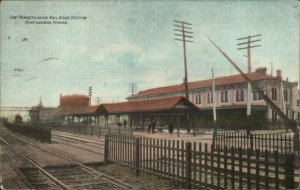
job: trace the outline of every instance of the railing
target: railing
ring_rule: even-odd
[[[210,129],[227,130],[245,130],[249,129],[254,130],[259,130],[266,129],[264,130],[278,129],[282,129],[282,130],[286,129],[285,125],[284,125],[280,123],[272,123],[268,122],[260,123],[249,123],[251,122],[245,123],[229,123],[225,122],[219,123],[214,123],[194,122],[195,129]]]
[[[17,133],[19,133],[26,136],[42,141],[42,142],[51,143],[51,128],[47,127],[40,127],[32,125],[26,124],[20,124],[4,123],[4,126],[8,129]]]
[[[76,125],[52,125],[51,128],[61,131],[79,134],[90,135],[103,136],[107,134],[112,134],[129,135],[133,135],[133,130],[132,128],[128,128],[124,129],[125,128],[115,126],[111,127],[106,127],[106,128],[98,126],[94,126]]]
[[[256,150],[254,156],[250,155],[251,150],[247,149],[245,154],[243,154],[243,149],[239,148],[237,153],[234,149],[225,148],[222,152],[219,146],[215,150],[213,146],[209,147],[205,144],[180,141],[145,138],[139,138],[131,136],[111,135],[106,135],[105,140],[105,163],[112,162],[127,166],[135,170],[137,176],[142,172],[154,174],[161,177],[170,179],[176,182],[184,184],[188,188],[221,189],[246,189],[257,188],[268,189],[291,188],[296,187],[294,172],[294,155],[289,153],[284,155],[284,159],[280,159],[278,155],[278,151],[275,151],[273,159],[268,157],[268,150],[265,150],[266,157],[261,157],[260,150]]]
[[[263,155],[265,150],[269,150],[269,156],[272,156],[272,152],[278,151],[280,155],[289,153],[293,153],[299,156],[299,151],[295,150],[294,141],[292,134],[288,133],[272,134],[248,134],[245,132],[213,132],[213,143],[215,147],[220,146],[220,149],[223,150],[225,146],[234,148],[237,150],[240,146],[244,149],[250,148],[252,150],[252,154],[255,149],[259,149]]]

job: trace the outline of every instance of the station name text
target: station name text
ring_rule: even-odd
[[[69,22],[76,21],[83,21],[87,20],[87,16],[32,16],[20,15],[14,16],[16,15],[10,15],[9,19],[12,20],[20,20],[24,21],[25,24],[68,24]]]

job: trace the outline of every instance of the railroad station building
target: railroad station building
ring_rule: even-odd
[[[239,74],[215,78],[215,84],[217,119],[218,122],[240,122],[247,121],[246,113],[247,109],[247,81]],[[295,105],[297,105],[297,97],[298,91],[297,87],[298,83],[288,81],[288,79],[283,80],[281,71],[277,69],[276,76],[267,75],[267,69],[263,67],[262,68],[258,68],[253,72],[246,74],[264,94],[268,96],[277,106],[283,110],[285,104],[286,111],[286,115],[293,120],[297,119],[298,114]],[[212,87],[213,82],[212,79],[188,82],[189,96],[189,100],[201,110],[200,122],[211,122],[213,118],[212,113],[213,104]],[[280,123],[279,118],[273,110],[271,109],[257,92],[251,90],[250,104],[251,102],[251,117],[260,123]],[[181,96],[185,96],[185,91],[184,84],[178,84],[176,85],[166,86],[144,90],[127,98],[128,101],[140,101],[166,97]]]

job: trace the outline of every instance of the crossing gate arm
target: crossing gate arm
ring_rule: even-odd
[[[274,103],[255,85],[253,81],[249,79],[249,78],[237,65],[221,48],[217,45],[206,35],[206,36],[210,41],[223,55],[231,64],[242,76],[247,82],[249,82],[252,87],[253,90],[258,93],[271,108],[271,109],[275,111],[276,113],[284,122],[294,133],[295,150],[299,151],[299,130],[297,127],[296,123],[292,122]]]

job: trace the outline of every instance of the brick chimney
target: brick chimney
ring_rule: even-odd
[[[276,73],[276,77],[281,80],[282,79],[282,75],[281,70],[277,70]]]
[[[266,75],[267,69],[266,67],[260,67],[256,69],[255,72],[261,74]]]

